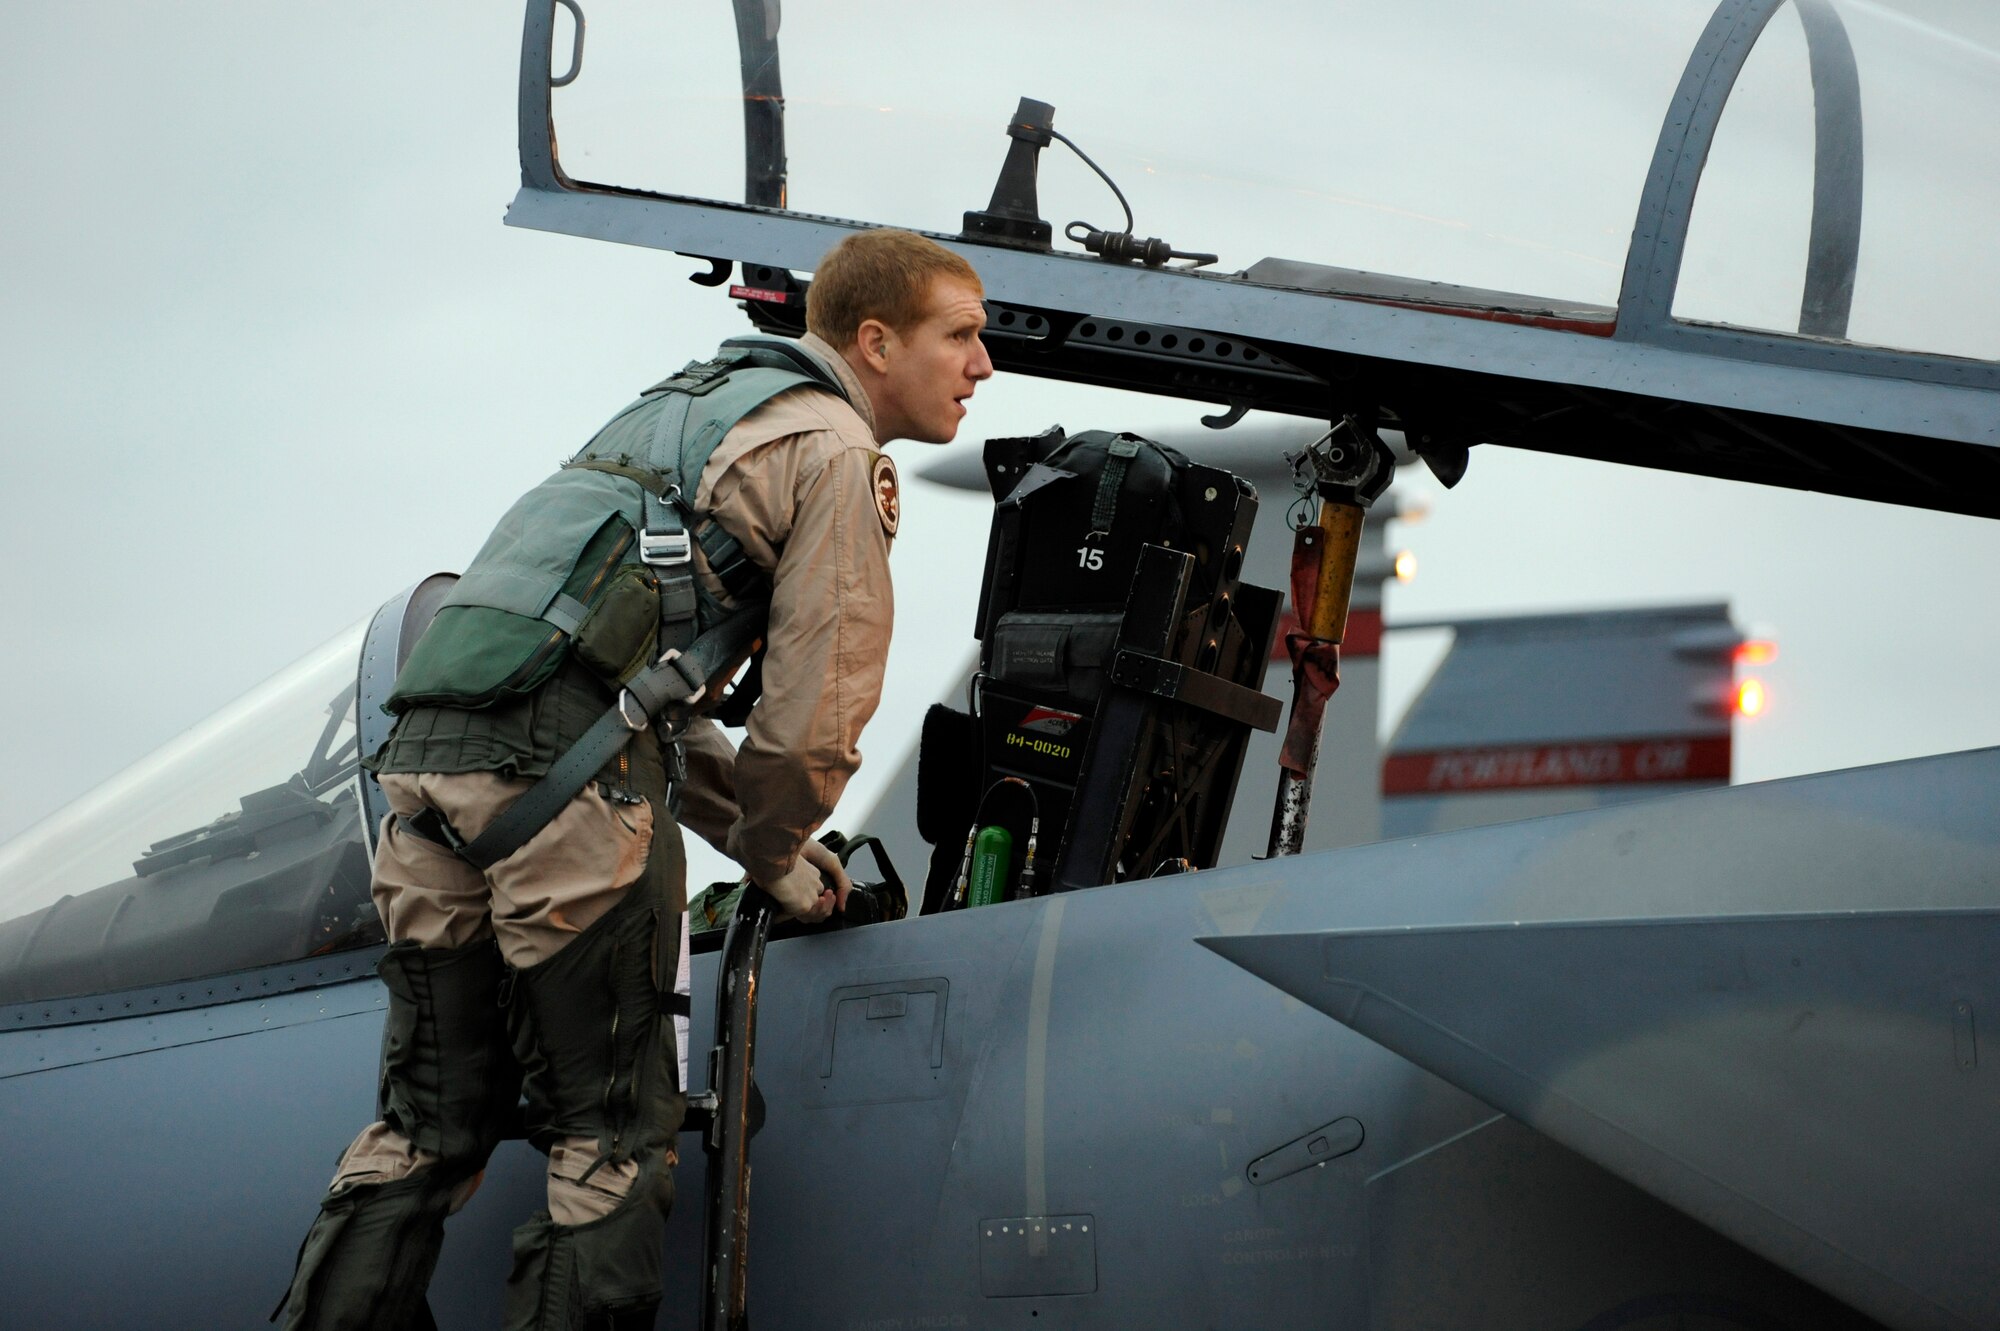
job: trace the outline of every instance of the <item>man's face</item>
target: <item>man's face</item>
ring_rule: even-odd
[[[877,373],[871,388],[879,440],[906,438],[932,443],[947,443],[954,438],[977,383],[990,377],[994,370],[979,335],[986,321],[979,290],[956,278],[934,277],[924,317],[903,330],[883,329],[876,344],[880,353],[867,356]]]

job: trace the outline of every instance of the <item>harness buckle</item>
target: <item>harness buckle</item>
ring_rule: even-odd
[[[676,674],[691,691],[686,697],[676,700],[677,705],[686,708],[693,707],[707,695],[707,680],[689,674],[688,670],[678,663],[685,659],[681,649],[673,648],[664,653],[655,664],[659,666],[673,665]]]
[[[639,552],[642,563],[655,567],[684,565],[691,562],[692,542],[686,531],[674,532],[642,531],[639,535]]]
[[[676,738],[687,723],[688,710],[700,702],[708,693],[706,680],[691,675],[687,666],[695,658],[685,658],[681,649],[669,649],[636,682],[644,681],[644,691],[648,694],[660,693],[657,672],[663,667],[669,668],[688,691],[684,696],[661,698],[659,702],[663,728],[660,733],[664,741]],[[615,709],[629,731],[638,732],[649,728],[648,705],[628,686],[620,690]],[[671,711],[675,719],[667,719]]]
[[[621,720],[629,730],[635,733],[645,731],[650,723],[644,708],[634,697],[629,689],[621,689],[616,702],[616,708]],[[636,710],[637,720],[633,718]]]

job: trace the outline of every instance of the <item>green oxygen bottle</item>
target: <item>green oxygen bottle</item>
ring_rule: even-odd
[[[968,893],[968,906],[980,906],[997,903],[1005,899],[1012,852],[1012,836],[1003,826],[989,825],[978,832],[974,843]]]

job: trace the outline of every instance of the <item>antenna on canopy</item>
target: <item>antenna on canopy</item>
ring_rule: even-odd
[[[1045,251],[1052,249],[1053,226],[1040,216],[1037,187],[1039,152],[1052,141],[1053,105],[1022,96],[1007,132],[1012,141],[987,210],[965,212],[963,236]]]
[[[1162,238],[1137,238],[1132,210],[1122,191],[1108,174],[1068,137],[1053,129],[1053,106],[1023,96],[1007,131],[1012,142],[987,210],[965,212],[962,236],[1044,251],[1052,250],[1052,226],[1040,216],[1037,183],[1040,150],[1054,141],[1062,142],[1105,182],[1119,202],[1125,218],[1124,231],[1103,231],[1077,220],[1065,229],[1067,238],[1110,263],[1138,262],[1156,269],[1172,259],[1186,260],[1189,268],[1217,262],[1216,254],[1176,250]]]

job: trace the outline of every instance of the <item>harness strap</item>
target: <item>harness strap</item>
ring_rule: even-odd
[[[658,645],[662,653],[687,650],[695,640],[699,602],[692,561],[692,543],[687,530],[686,499],[682,491],[684,437],[695,396],[688,391],[687,378],[694,377],[700,383],[719,380],[719,375],[691,376],[685,371],[668,397],[656,418],[647,456],[658,463],[658,483],[642,485],[643,503],[639,548],[640,561],[655,569],[659,579],[660,624]]]
[[[683,620],[691,629],[695,608],[691,545],[686,528],[684,507],[689,501],[683,496],[679,479],[683,474],[684,432],[694,398],[683,391],[670,396],[656,419],[649,455],[663,463],[658,469],[668,485],[643,487],[643,517],[639,543],[641,561],[660,570],[663,650],[685,649],[693,634],[678,633]],[[684,635],[689,641],[670,641]]]
[[[549,823],[639,731],[662,719],[670,707],[688,708],[704,695],[709,678],[746,653],[766,629],[768,606],[757,604],[740,609],[678,653],[672,651],[632,678],[616,704],[598,719],[543,776],[477,837],[465,841],[435,809],[426,809],[415,817],[398,820],[407,830],[445,846],[482,871],[512,854]],[[677,737],[690,715],[684,710],[663,726],[663,739]]]
[[[575,636],[582,621],[588,613],[588,607],[571,596],[559,592],[544,610],[540,618],[569,635]]]
[[[761,645],[751,657],[746,669],[731,693],[707,714],[719,724],[733,728],[740,728],[745,725],[752,707],[761,696],[764,649]]]
[[[732,600],[740,600],[756,591],[768,579],[764,570],[750,559],[740,543],[718,522],[712,519],[696,537],[711,572],[717,577]]]

